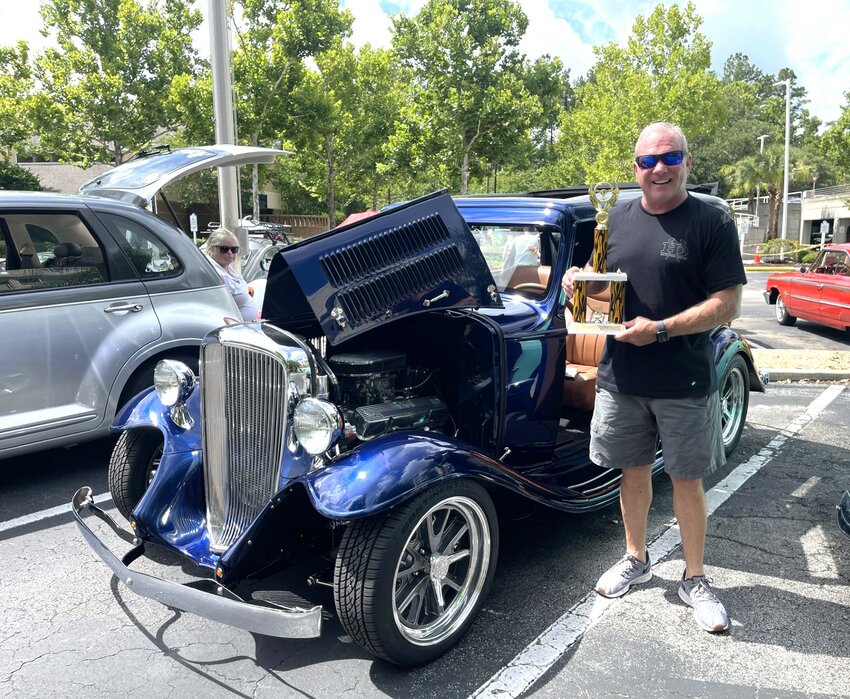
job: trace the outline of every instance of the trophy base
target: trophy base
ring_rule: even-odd
[[[603,322],[597,323],[581,323],[573,322],[567,326],[567,332],[574,335],[581,334],[612,335],[622,332],[626,329],[624,324]]]
[[[609,272],[605,273],[595,272],[578,272],[574,275],[573,279],[577,281],[583,280],[584,281],[615,282],[623,282],[627,281],[627,274],[623,272]]]

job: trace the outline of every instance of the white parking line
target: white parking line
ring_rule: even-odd
[[[72,512],[70,503],[68,504],[59,506],[44,510],[0,523],[0,533],[37,522],[42,520]],[[108,492],[94,496],[94,503],[99,504],[104,502],[111,501],[111,496]]]
[[[496,699],[518,698],[552,667],[603,615],[616,600],[604,599],[592,591],[551,625],[505,666],[472,694],[472,698],[486,697]],[[776,456],[788,440],[809,425],[846,388],[841,385],[831,385],[813,401],[802,414],[793,420],[770,441],[764,448],[734,469],[729,475],[705,494],[709,516],[752,476]],[[648,546],[653,561],[661,561],[680,544],[679,528],[674,518],[667,526],[664,532]]]

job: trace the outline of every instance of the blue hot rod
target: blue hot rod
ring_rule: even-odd
[[[572,313],[558,281],[571,264],[583,265],[591,254],[595,211],[586,196],[563,199],[526,197],[453,198],[439,192],[284,248],[272,261],[261,322],[232,324],[212,332],[201,346],[199,379],[182,363],[163,360],[155,370],[155,388],[131,401],[114,424],[121,433],[109,467],[110,488],[117,510],[131,522],[127,533],[94,504],[90,488],[80,488],[72,502],[83,537],[129,589],[167,605],[260,634],[303,638],[319,636],[322,608],[257,590],[255,582],[275,570],[297,567],[323,549],[331,563],[310,578],[332,586],[337,615],[351,637],[374,654],[403,666],[428,662],[456,643],[471,626],[493,580],[500,543],[494,494],[504,490],[571,513],[599,508],[617,501],[619,474],[593,465],[588,458],[588,432],[601,339],[568,333]],[[745,423],[750,390],[765,390],[746,342],[726,326],[711,333],[723,407],[723,435],[728,452],[735,447]],[[202,576],[188,584],[178,584],[131,567],[148,547],[165,547],[194,562]],[[111,552],[87,515],[96,515],[133,545],[122,558]]]

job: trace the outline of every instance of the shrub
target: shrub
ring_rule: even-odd
[[[43,188],[37,176],[32,173],[28,170],[15,164],[0,162],[0,190],[14,190],[41,191]]]

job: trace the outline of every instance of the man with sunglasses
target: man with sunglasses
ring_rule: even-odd
[[[651,472],[659,437],[663,446],[665,469],[673,482],[673,507],[680,529],[686,569],[678,586],[679,597],[690,606],[701,629],[719,633],[729,628],[729,616],[704,575],[704,554],[707,520],[703,479],[725,462],[710,330],[736,317],[746,277],[740,255],[735,224],[726,213],[687,193],[686,184],[692,160],[683,131],[676,125],[664,122],[647,125],[637,140],[633,168],[642,196],[617,206],[609,214],[608,269],[627,272],[625,330],[607,339],[598,370],[595,407],[591,428],[590,456],[597,465],[622,469],[621,502],[627,554],[599,578],[595,591],[605,597],[619,597],[652,577],[650,558],[646,546],[647,522],[652,496]],[[567,271],[562,286],[571,298],[577,266]],[[590,284],[587,292],[595,295],[605,291]]]

